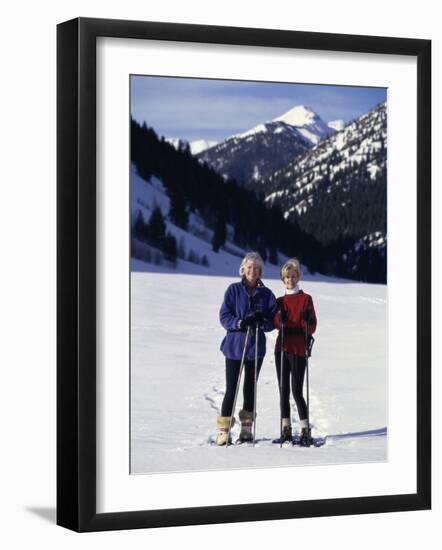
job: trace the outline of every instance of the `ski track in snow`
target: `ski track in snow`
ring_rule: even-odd
[[[204,394],[204,397],[208,403],[212,410],[213,410],[217,413],[219,413],[221,405],[221,404],[224,394],[220,387],[219,387],[215,385],[212,388],[212,393],[208,393]]]
[[[132,273],[131,366],[131,472],[136,473],[171,472],[254,467],[279,467],[385,461],[387,457],[385,340],[386,336],[386,287],[379,285],[343,284],[311,279],[301,286],[313,296],[319,322],[312,357],[309,362],[310,390],[310,420],[314,436],[327,436],[327,444],[319,449],[274,445],[271,440],[279,436],[279,398],[273,353],[276,331],[267,334],[267,352],[258,383],[257,402],[256,446],[247,445],[223,447],[213,445],[216,434],[216,418],[220,413],[225,387],[224,358],[218,348],[224,332],[218,321],[218,313],[225,287],[236,279],[225,277],[196,277],[191,275],[155,273]],[[281,282],[273,280],[266,282],[277,296],[281,294]],[[298,416],[291,396],[292,417],[294,432],[298,431]],[[367,350],[361,344],[362,337],[377,345]],[[242,404],[242,384],[235,413],[236,420]],[[239,436],[238,421],[231,431],[233,441]],[[175,306],[164,311],[165,299]]]

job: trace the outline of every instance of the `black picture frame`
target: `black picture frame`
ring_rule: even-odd
[[[405,38],[346,35],[278,30],[82,18],[58,24],[57,33],[57,231],[57,523],[77,532],[266,520],[430,509],[431,505],[431,235],[431,41]],[[105,513],[97,513],[96,418],[96,329],[97,325],[96,238],[96,41],[97,37],[107,37],[285,48],[414,56],[417,61],[417,352],[416,360],[417,450],[416,493],[367,497],[267,503]]]

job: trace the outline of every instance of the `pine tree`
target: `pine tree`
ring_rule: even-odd
[[[213,251],[218,252],[221,246],[225,245],[226,237],[226,225],[224,219],[220,216],[217,220],[214,231],[212,242]]]
[[[266,248],[263,244],[261,240],[260,241],[257,247],[257,251],[258,251],[263,261],[266,262],[267,260],[267,252]]]
[[[278,263],[278,256],[276,248],[273,246],[271,246],[269,250],[269,262],[274,265],[277,265]]]
[[[138,210],[135,222],[133,228],[133,234],[135,238],[141,241],[146,241],[147,225],[145,222],[143,215],[141,210]]]
[[[163,248],[166,231],[166,225],[160,208],[157,206],[153,211],[148,225],[149,229],[149,239],[152,245],[153,245],[161,249]]]
[[[182,259],[186,259],[186,250],[185,241],[184,237],[181,237],[179,241],[178,250],[178,257]]]
[[[186,201],[182,193],[172,192],[170,195],[170,207],[169,216],[170,220],[178,226],[186,230],[188,226],[188,222],[189,216],[186,206]]]
[[[175,265],[177,260],[178,252],[178,248],[176,239],[171,233],[167,233],[167,234],[164,240],[163,251],[166,258]]]

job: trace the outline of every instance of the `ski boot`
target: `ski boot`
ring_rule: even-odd
[[[227,417],[219,416],[217,419],[217,424],[219,431],[216,438],[216,445],[221,446],[232,443],[231,438],[229,435],[229,429],[231,417]],[[236,419],[232,418],[232,427],[234,424]]]
[[[313,441],[311,435],[311,429],[309,428],[304,427],[301,429],[301,433],[299,439],[299,445],[302,447],[310,447]]]
[[[237,443],[253,442],[252,425],[253,427],[253,412],[246,411],[241,409],[239,413],[239,418],[241,422],[241,429]]]
[[[292,429],[290,421],[290,418],[283,418],[282,421],[282,437],[281,441],[282,443],[287,442],[291,442],[292,440]]]

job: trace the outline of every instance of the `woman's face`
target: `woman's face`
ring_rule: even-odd
[[[244,275],[247,281],[250,285],[255,286],[258,279],[260,275],[260,268],[259,264],[255,261],[247,261],[245,264],[243,269]]]
[[[297,284],[299,280],[299,275],[297,271],[293,269],[291,269],[286,272],[283,281],[287,289],[294,289]]]

